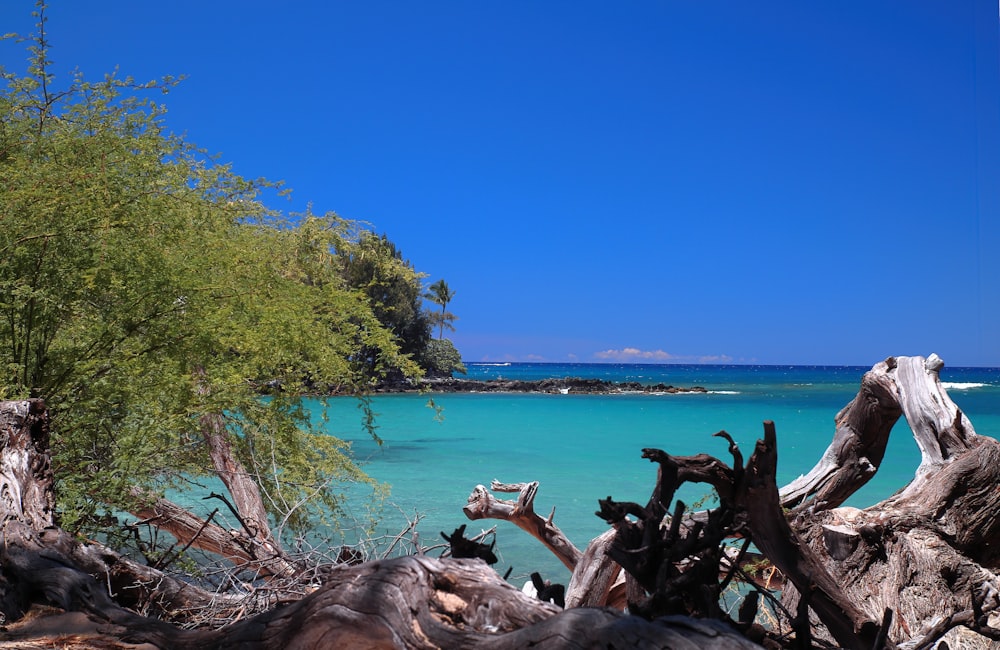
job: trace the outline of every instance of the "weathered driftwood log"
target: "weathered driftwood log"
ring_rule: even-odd
[[[611,559],[608,553],[617,531],[613,527],[590,542],[572,574],[566,593],[566,608],[607,606],[623,611],[627,606],[625,591],[625,580],[619,564]]]
[[[782,490],[783,504],[792,507],[792,527],[848,597],[870,620],[890,609],[894,613],[888,637],[911,646],[931,643],[950,627],[964,625],[990,638],[999,634],[987,626],[984,614],[997,608],[1000,582],[994,573],[1000,560],[1000,493],[1000,446],[995,439],[977,436],[969,420],[948,396],[938,377],[943,362],[935,356],[888,358],[865,375],[858,395],[838,416],[834,442],[814,469]],[[912,481],[901,492],[865,510],[837,506],[863,485],[882,462],[889,429],[901,413],[906,418],[921,451],[921,462]],[[786,604],[794,607],[794,590],[786,591]]]
[[[782,503],[787,507],[804,507],[814,512],[839,506],[873,477],[884,457],[890,431],[900,416],[905,415],[922,455],[921,464],[906,491],[915,492],[940,468],[951,462],[955,455],[968,449],[976,443],[977,437],[970,421],[951,399],[940,382],[939,373],[944,364],[936,354],[926,357],[891,357],[876,365],[863,377],[859,394],[836,416],[836,429],[832,443],[812,471],[781,488]]]
[[[842,648],[873,648],[881,627],[848,599],[811,550],[800,543],[783,514],[775,478],[777,457],[775,427],[766,421],[764,438],[760,440],[744,469],[740,452],[725,431],[716,434],[728,440],[734,461],[731,468],[704,454],[677,458],[656,449],[643,449],[643,456],[658,463],[657,481],[648,505],[601,500],[601,516],[614,526],[617,533],[607,553],[631,575],[641,590],[629,590],[629,610],[650,617],[675,614],[723,620],[762,637],[764,631],[751,624],[755,601],[741,609],[740,622],[730,620],[719,606],[721,595],[733,574],[739,571],[750,539],[787,579],[809,596],[804,603],[817,615]],[[666,505],[685,480],[712,484],[719,495],[719,507],[695,516],[686,516],[680,501],[671,517],[665,519]],[[800,618],[796,642],[807,645],[810,638],[807,619]],[[730,558],[724,540],[734,537],[744,537],[744,546]],[[879,647],[892,645],[883,641]]]
[[[4,523],[13,519],[37,530],[53,525],[54,495],[51,489],[53,478],[48,452],[49,440],[49,421],[44,402],[37,400],[3,402],[0,411],[0,520]]]
[[[1000,580],[996,574],[1000,558],[1000,442],[976,434],[970,422],[947,394],[939,380],[941,360],[935,354],[926,359],[919,357],[900,357],[878,364],[868,375],[892,388],[883,399],[894,403],[905,416],[923,456],[913,479],[902,491],[880,503],[863,510],[843,507],[821,512],[795,511],[794,525],[854,603],[871,616],[888,608],[895,612],[890,637],[911,640],[911,646],[935,639],[950,626],[964,625],[985,636],[996,637],[998,632],[987,627],[985,615],[999,607]]]
[[[572,572],[583,555],[554,523],[554,509],[548,518],[544,519],[534,512],[534,500],[538,487],[538,482],[505,484],[493,479],[491,489],[498,492],[511,493],[518,493],[518,499],[514,501],[497,499],[482,485],[476,486],[462,511],[471,520],[489,518],[510,521],[540,541]]]
[[[617,565],[611,558],[615,544],[621,545],[617,555],[639,573],[647,596],[660,576],[651,571],[659,562],[681,566],[661,545],[678,543],[680,537],[650,535],[653,525],[669,508],[675,484],[686,480],[711,483],[724,504],[745,511],[747,534],[795,588],[786,589],[786,602],[802,644],[812,633],[802,614],[810,610],[819,635],[847,647],[886,647],[899,643],[912,647],[931,644],[952,626],[964,625],[987,637],[1000,638],[1000,631],[988,628],[986,615],[1000,608],[1000,579],[994,574],[1000,557],[1000,442],[977,436],[971,424],[942,387],[938,375],[943,363],[935,354],[929,357],[892,357],[876,365],[863,378],[858,394],[837,416],[833,441],[813,470],[778,491],[774,481],[777,458],[773,426],[769,425],[742,477],[736,450],[732,469],[706,454],[688,458],[654,457],[655,450],[646,450],[643,455],[659,463],[657,483],[649,505],[623,504],[614,540],[596,539],[572,578],[566,604],[607,602],[608,584]],[[883,460],[890,431],[901,415],[906,416],[923,458],[913,480],[898,494],[864,511],[838,507],[872,477]],[[685,527],[706,526],[710,513],[684,515]],[[635,533],[626,516],[649,524]],[[494,510],[493,516],[506,519],[512,511]],[[786,521],[783,509],[790,509],[791,521]],[[676,527],[677,517],[663,519]],[[631,600],[643,595],[633,590]],[[646,559],[630,554],[647,553]]]
[[[197,647],[218,649],[265,650],[347,648],[386,649],[479,648],[499,650],[519,650],[526,647],[577,648],[613,647],[634,648],[693,647],[738,650],[760,647],[718,622],[676,618],[652,622],[606,609],[579,608],[565,611],[525,595],[507,583],[479,560],[440,560],[416,555],[344,568],[331,572],[320,590],[298,601],[218,630],[184,630],[122,611],[113,611],[104,621],[94,614],[50,616],[7,628],[0,639],[22,643],[57,629],[73,629],[79,641],[96,646],[103,641],[151,644],[155,648]]]
[[[1000,608],[1000,581],[994,573],[1000,558],[1000,442],[979,436],[942,388],[937,375],[942,362],[933,356],[890,358],[867,372],[858,395],[838,416],[834,441],[814,470],[779,492],[775,482],[776,436],[770,424],[744,469],[738,448],[730,441],[732,468],[706,454],[680,459],[652,449],[642,453],[658,464],[657,482],[647,505],[606,503],[616,523],[613,536],[601,536],[582,555],[548,519],[533,513],[537,482],[492,488],[520,493],[517,501],[500,501],[479,485],[466,510],[468,516],[508,519],[543,541],[574,573],[567,595],[567,606],[621,601],[623,590],[612,555],[636,572],[625,591],[629,601],[654,613],[672,607],[718,614],[685,571],[705,582],[740,571],[738,558],[711,548],[723,530],[752,540],[787,579],[785,603],[796,638],[770,639],[770,644],[807,646],[814,636],[849,648],[928,647],[951,627],[961,624],[989,637],[1000,637],[987,623],[988,614]],[[705,648],[754,646],[735,629],[761,634],[750,624],[757,602],[750,597],[741,608],[738,622],[694,621],[688,617],[650,621],[604,609],[576,607],[564,611],[520,593],[479,560],[437,560],[415,557],[329,569],[313,594],[217,630],[185,630],[129,611],[111,567],[130,565],[99,546],[84,545],[51,526],[52,500],[42,405],[28,402],[16,407],[0,404],[0,434],[10,453],[0,453],[0,480],[3,484],[0,607],[8,623],[0,638],[29,648],[33,635],[63,629],[104,647],[122,647],[123,640],[163,647],[251,648],[361,646],[374,648],[455,647],[515,648],[529,645],[661,647],[693,643]],[[836,507],[867,481],[882,462],[891,425],[905,414],[923,455],[913,481],[897,495],[867,510]],[[721,512],[666,516],[680,481],[711,483],[719,494]],[[196,589],[160,588],[170,580],[146,567],[146,589],[176,604]],[[54,615],[10,623],[44,603]],[[675,589],[692,589],[692,600],[676,600]],[[256,523],[246,525],[249,536],[256,536]],[[144,574],[133,566],[120,575]],[[647,553],[646,561],[628,554]]]
[[[4,541],[0,553],[6,571],[18,573],[24,581],[43,580],[48,583],[58,582],[59,577],[75,584],[80,579],[62,567],[74,567],[89,575],[100,576],[106,587],[126,606],[139,607],[164,615],[213,607],[222,615],[238,611],[245,603],[243,598],[210,592],[123,556],[99,544],[82,541],[53,525],[53,478],[48,455],[49,436],[47,411],[42,400],[0,402],[0,517]],[[0,608],[8,621],[19,616],[31,606],[31,593],[15,582],[0,582]],[[57,570],[46,574],[40,570],[40,565],[30,559],[36,553]],[[6,562],[5,553],[12,557],[11,563]]]
[[[768,558],[805,597],[804,601],[826,627],[841,647],[859,649],[876,647],[875,640],[879,635],[882,610],[874,617],[867,615],[845,594],[836,580],[825,568],[813,550],[803,544],[783,514],[776,482],[777,442],[774,422],[764,422],[765,436],[757,441],[756,448],[746,468],[746,486],[737,492],[747,513],[747,520],[752,540],[764,556]]]
[[[785,507],[805,507],[814,511],[832,508],[841,504],[874,476],[883,460],[890,432],[902,413],[895,395],[896,385],[885,371],[895,360],[891,359],[880,363],[863,377],[858,395],[835,416],[836,428],[832,442],[812,470],[782,488],[780,494]]]
[[[0,647],[49,647],[53,644],[77,647],[126,648],[140,644],[161,649],[181,647],[262,649],[351,647],[376,648],[434,648],[473,647],[509,649],[538,645],[548,647],[674,647],[686,641],[707,648],[733,649],[757,647],[738,633],[716,623],[681,619],[650,622],[606,609],[579,608],[567,611],[524,594],[504,581],[481,560],[436,559],[414,556],[352,566],[333,566],[320,573],[322,584],[306,597],[241,620],[238,600],[221,594],[217,600],[236,622],[220,629],[184,629],[138,613],[121,605],[137,603],[136,592],[154,593],[160,598],[161,612],[197,601],[206,605],[212,595],[127,560],[96,544],[85,544],[50,525],[52,490],[47,451],[47,430],[43,404],[36,402],[0,403],[0,433],[7,444],[0,451],[0,475],[9,481],[0,517],[5,523],[0,555],[4,578],[0,581],[0,610],[7,625],[0,630]],[[138,576],[141,584],[131,585],[119,581],[126,576]]]

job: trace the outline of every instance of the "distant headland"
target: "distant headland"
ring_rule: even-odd
[[[426,378],[414,383],[396,383],[383,385],[377,392],[413,392],[422,391],[457,393],[538,393],[561,394],[628,394],[637,393],[660,394],[689,393],[707,393],[707,389],[701,386],[685,387],[678,387],[661,383],[647,384],[632,381],[618,382],[603,379],[572,377],[531,380],[505,379],[500,378],[483,380],[448,377],[442,378]]]

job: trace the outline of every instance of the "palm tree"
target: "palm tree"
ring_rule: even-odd
[[[453,314],[446,311],[447,304],[453,299],[455,294],[447,284],[445,280],[441,279],[429,286],[428,291],[424,297],[436,304],[441,306],[441,312],[433,315],[433,319],[439,326],[439,339],[443,339],[443,331],[446,326],[451,332],[455,329],[451,322],[458,318]]]

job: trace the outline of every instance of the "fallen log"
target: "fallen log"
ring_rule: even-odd
[[[664,586],[662,567],[675,566],[671,571],[691,571],[699,562],[680,562],[666,549],[679,544],[692,544],[710,522],[711,512],[667,515],[676,485],[685,480],[712,484],[724,506],[737,508],[728,534],[751,538],[784,579],[784,611],[801,644],[815,634],[820,641],[850,647],[928,646],[959,624],[987,638],[1000,638],[1000,631],[989,627],[987,614],[1000,609],[1000,583],[995,573],[1000,555],[1000,442],[977,435],[971,423],[950,398],[938,378],[943,361],[931,357],[889,357],[863,376],[857,396],[837,414],[833,441],[812,470],[779,490],[774,482],[777,459],[774,426],[769,424],[742,476],[736,452],[732,469],[706,454],[679,459],[655,450],[644,450],[643,455],[659,463],[656,484],[648,505],[610,503],[615,534],[595,543],[572,577],[566,603],[608,604],[608,578],[617,566],[613,554],[634,573],[628,601],[651,600]],[[875,474],[883,462],[890,431],[901,416],[906,418],[923,457],[912,481],[896,495],[863,511],[840,506]],[[737,524],[745,516],[745,529]]]
[[[174,648],[179,647],[264,649],[349,647],[380,648],[431,648],[476,647],[503,649],[536,645],[566,647],[674,647],[684,639],[706,648],[733,649],[758,647],[736,631],[711,621],[701,622],[683,618],[651,622],[608,609],[580,608],[566,610],[526,595],[509,584],[481,560],[435,559],[419,555],[356,565],[339,565],[316,568],[317,583],[311,594],[249,617],[248,602],[230,594],[211,594],[126,559],[97,544],[85,543],[51,525],[52,484],[47,457],[47,423],[43,403],[34,401],[0,403],[0,436],[6,444],[0,451],[0,475],[10,482],[5,494],[32,494],[32,500],[8,499],[2,504],[3,538],[0,553],[5,579],[0,582],[0,611],[8,625],[0,629],[0,647],[50,647],[53,643],[84,647],[119,648],[137,647]],[[134,611],[138,609],[163,615],[194,605],[209,606],[230,616],[230,624],[217,629],[187,629]],[[522,512],[529,517],[537,517],[529,507],[531,490],[520,487]],[[131,576],[137,582],[127,586],[118,579]],[[160,607],[149,607],[153,595]]]
[[[704,648],[791,647],[831,644],[852,648],[928,647],[958,625],[988,638],[1000,638],[1000,631],[989,627],[989,614],[1000,609],[1000,582],[994,572],[1000,561],[1000,443],[978,434],[939,384],[939,358],[890,357],[864,376],[858,395],[837,416],[833,442],[814,469],[781,490],[776,486],[777,447],[775,427],[769,424],[744,468],[739,448],[729,439],[732,467],[710,456],[673,457],[657,449],[642,452],[657,465],[657,479],[647,504],[607,501],[601,506],[613,528],[580,552],[552,522],[533,512],[538,483],[493,484],[493,490],[518,493],[517,501],[498,500],[479,485],[465,510],[468,517],[512,520],[541,541],[573,570],[564,610],[532,598],[507,584],[482,561],[409,557],[350,566],[312,567],[310,594],[255,614],[231,594],[210,594],[74,538],[52,526],[52,495],[43,404],[36,402],[0,403],[0,481],[3,485],[0,610],[8,624],[0,631],[0,646],[31,647],[41,633],[115,649],[142,642],[155,647],[255,648],[320,647],[424,648],[445,647],[519,648],[534,645],[566,647],[671,647],[692,643]],[[923,457],[912,483],[896,495],[865,511],[841,506],[883,464],[889,431],[901,415],[907,417]],[[764,588],[759,592],[782,620],[770,631],[753,622],[760,598],[748,596],[734,621],[712,602],[733,578],[752,580],[743,559],[751,540],[784,577],[783,604]],[[160,616],[215,597],[234,622],[221,628],[186,629],[137,612],[138,607]],[[672,503],[676,489],[684,480],[710,483],[719,495],[719,509],[692,514]],[[158,609],[122,595],[128,591],[113,576],[133,577],[162,604]],[[269,548],[255,518],[243,531]],[[593,605],[625,604],[644,618]],[[720,540],[742,537],[739,549]],[[663,616],[668,611],[709,617]],[[284,560],[279,546],[270,557]]]
[[[951,627],[962,625],[985,637],[994,637],[999,633],[988,625],[985,615],[971,618],[961,613],[977,610],[986,614],[1000,606],[1000,581],[995,573],[1000,563],[1000,463],[1000,444],[994,439],[977,435],[970,421],[947,394],[938,377],[943,363],[935,354],[928,357],[898,357],[885,360],[867,373],[864,382],[883,386],[876,403],[867,408],[873,420],[897,410],[906,418],[921,452],[921,462],[909,484],[898,493],[864,510],[844,507],[830,508],[831,500],[814,506],[807,501],[792,510],[793,526],[850,599],[872,618],[888,609],[896,612],[888,636],[911,645],[932,642]],[[848,495],[865,483],[861,476],[853,481],[847,479],[859,467],[854,456],[844,455],[833,473],[841,477],[841,495]]]
[[[782,502],[786,508],[801,507],[813,512],[839,506],[874,476],[883,460],[890,431],[901,415],[906,417],[923,458],[913,480],[905,489],[913,493],[940,468],[949,463],[957,454],[967,450],[976,443],[977,435],[970,421],[951,399],[940,382],[939,373],[944,363],[936,354],[927,357],[891,357],[876,365],[863,377],[858,395],[838,413],[833,441],[812,470],[781,489]]]
[[[94,613],[60,613],[15,625],[0,634],[0,642],[21,643],[70,628],[80,641],[96,646],[100,643],[145,643],[157,648],[195,647],[217,649],[268,650],[346,648],[387,649],[477,648],[512,650],[528,647],[575,648],[613,647],[644,648],[682,647],[692,645],[721,650],[740,650],[760,647],[715,621],[696,621],[682,617],[652,622],[607,609],[579,608],[565,611],[525,595],[506,582],[479,560],[454,560],[410,556],[332,570],[321,589],[299,601],[217,630],[184,630],[119,610],[102,609],[103,620]]]

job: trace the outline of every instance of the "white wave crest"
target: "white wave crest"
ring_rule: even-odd
[[[942,382],[941,384],[945,389],[952,390],[967,390],[986,387],[989,384],[977,382]]]
[[[670,395],[737,395],[742,393],[740,391],[726,390],[686,391],[681,390],[677,391],[654,391],[648,394],[657,396]],[[637,393],[642,391],[633,391]]]

